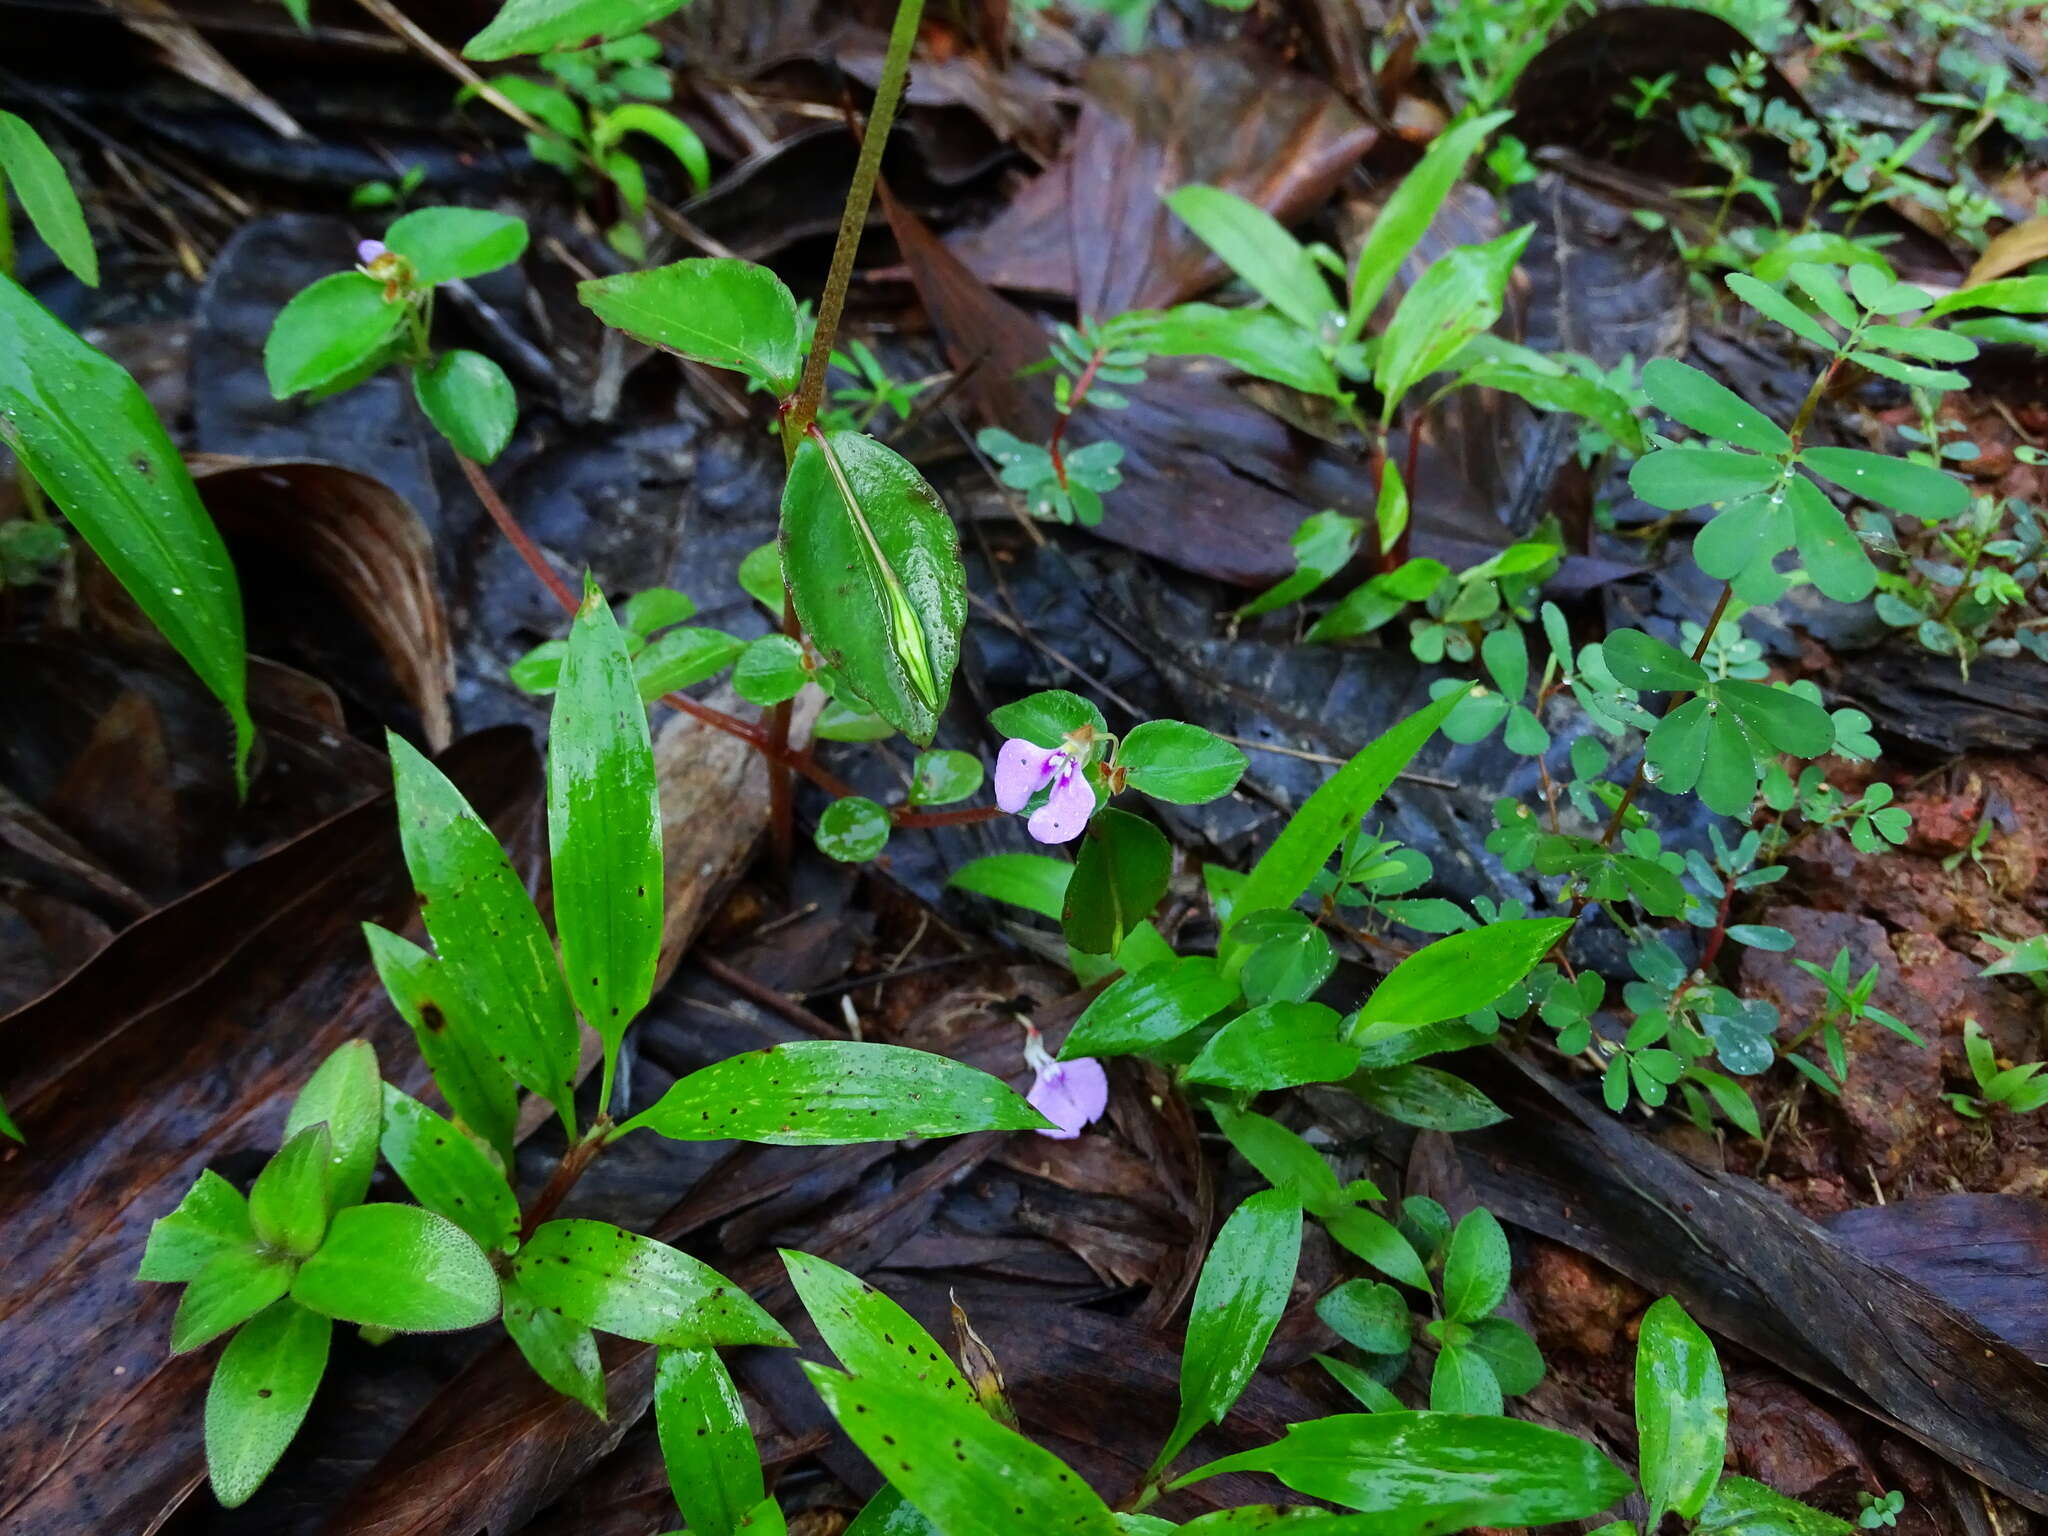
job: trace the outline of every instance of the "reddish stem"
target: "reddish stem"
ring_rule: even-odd
[[[1079,376],[1069,398],[1066,410],[1060,415],[1046,446],[1062,491],[1068,490],[1066,468],[1061,446],[1065,432],[1075,412],[1080,409],[1105,358],[1106,348],[1098,345]]]

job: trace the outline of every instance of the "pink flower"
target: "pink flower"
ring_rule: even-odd
[[[1083,759],[1070,748],[1045,749],[1023,739],[1009,739],[1000,750],[995,771],[995,796],[1000,809],[1013,813],[1020,811],[1038,791],[1051,787],[1046,802],[1027,819],[1027,832],[1043,844],[1061,844],[1079,836],[1096,806],[1094,791],[1085,778]]]
[[[383,242],[371,239],[366,239],[359,242],[356,251],[358,262],[365,266],[371,265],[388,253],[388,249]]]
[[[1028,1104],[1054,1123],[1054,1129],[1040,1129],[1038,1134],[1053,1139],[1076,1139],[1087,1125],[1100,1118],[1107,1109],[1108,1087],[1104,1067],[1091,1057],[1061,1062],[1054,1059],[1045,1051],[1039,1031],[1027,1022],[1025,1056],[1034,1074],[1034,1085],[1026,1096]]]

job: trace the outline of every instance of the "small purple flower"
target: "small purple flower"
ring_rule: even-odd
[[[383,242],[372,239],[366,239],[359,242],[356,251],[358,262],[365,266],[371,265],[388,253],[388,248]]]
[[[995,771],[995,795],[999,808],[1010,813],[1020,812],[1037,791],[1051,787],[1046,802],[1027,819],[1027,830],[1034,839],[1047,844],[1067,843],[1080,834],[1096,807],[1095,795],[1084,774],[1085,760],[1070,746],[1047,750],[1023,739],[1009,739],[1000,750]]]
[[[1026,1023],[1025,1057],[1034,1074],[1034,1085],[1026,1097],[1029,1104],[1054,1124],[1054,1129],[1040,1129],[1037,1133],[1050,1139],[1076,1139],[1087,1125],[1100,1118],[1106,1110],[1108,1095],[1107,1077],[1101,1064],[1090,1057],[1061,1062],[1054,1059],[1045,1050],[1038,1030]]]

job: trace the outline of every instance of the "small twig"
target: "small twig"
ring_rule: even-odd
[[[540,1226],[548,1220],[603,1150],[613,1126],[608,1116],[600,1116],[583,1138],[571,1145],[523,1218],[520,1233],[522,1243],[531,1238]]]
[[[769,1011],[810,1035],[825,1039],[843,1039],[845,1034],[823,1018],[802,1005],[798,999],[772,988],[712,955],[698,954],[695,961],[705,973],[736,994]]]

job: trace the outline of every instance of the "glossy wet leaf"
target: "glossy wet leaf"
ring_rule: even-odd
[[[1319,1216],[1343,1203],[1336,1178],[1324,1156],[1298,1134],[1266,1116],[1220,1104],[1214,1109],[1218,1125],[1235,1150],[1270,1184],[1289,1193],[1302,1207]]]
[[[1399,963],[1369,996],[1357,1015],[1358,1039],[1371,1040],[1393,1032],[1464,1015],[1491,1004],[1528,974],[1571,927],[1570,918],[1544,919],[1510,919],[1438,939]]]
[[[68,270],[90,287],[99,286],[98,260],[83,210],[56,155],[24,118],[0,110],[0,185],[12,193],[34,229]],[[0,217],[5,217],[4,194],[0,194]]]
[[[1137,725],[1122,740],[1116,760],[1126,773],[1128,788],[1174,804],[1201,804],[1219,798],[1234,789],[1248,765],[1243,751],[1201,727],[1174,720],[1150,720]]]
[[[173,1211],[153,1222],[137,1276],[138,1280],[162,1282],[189,1281],[201,1273],[208,1263],[225,1251],[250,1249],[255,1240],[244,1195],[211,1169],[205,1170]]]
[[[1099,811],[1086,828],[1065,894],[1061,922],[1069,945],[1085,954],[1113,954],[1137,925],[1149,918],[1167,889],[1172,867],[1172,847],[1154,824],[1127,812],[1109,809]]]
[[[373,963],[397,1011],[406,1020],[441,1093],[458,1119],[509,1163],[518,1108],[517,1085],[495,1058],[483,1030],[444,964],[405,938],[367,922],[363,931]]]
[[[1215,1238],[1196,1285],[1183,1351],[1180,1408],[1176,1424],[1154,1466],[1168,1466],[1201,1427],[1221,1421],[1250,1381],[1285,1308],[1293,1283],[1300,1251],[1302,1207],[1283,1190],[1272,1189],[1250,1196],[1229,1216]]]
[[[444,774],[402,738],[391,732],[386,736],[393,764],[401,836],[407,864],[422,902],[422,916],[437,951],[442,973],[468,999],[465,1008],[499,1063],[514,1079],[555,1105],[567,1123],[573,1123],[572,1093],[578,1064],[577,1027],[553,945],[526,890],[488,826],[478,818]]]
[[[509,1336],[539,1378],[556,1391],[583,1404],[601,1420],[608,1418],[605,1375],[594,1335],[590,1327],[532,1299],[515,1277],[504,1280],[502,1320]]]
[[[1184,1071],[1189,1081],[1251,1092],[1342,1080],[1358,1068],[1358,1048],[1340,1039],[1340,1020],[1335,1010],[1319,1003],[1270,1002],[1251,1009],[1222,1026]]]
[[[994,1420],[978,1407],[962,1405],[892,1381],[856,1378],[805,1361],[805,1373],[835,1419],[876,1468],[945,1536],[1015,1536],[1019,1530],[1055,1530],[1075,1536],[1119,1536],[1110,1510],[1088,1484],[1050,1452]]]
[[[828,1261],[785,1248],[780,1254],[798,1295],[823,1339],[844,1368],[863,1380],[884,1380],[962,1405],[975,1405],[976,1396],[943,1347],[902,1307],[876,1287]]]
[[[1041,691],[997,707],[988,714],[991,727],[1004,737],[1021,739],[1043,748],[1061,748],[1067,736],[1085,729],[1100,734],[1107,733],[1107,723],[1100,710],[1092,702],[1065,690],[1055,689]]]
[[[1447,1343],[1439,1350],[1431,1372],[1429,1402],[1432,1411],[1479,1415],[1498,1415],[1503,1409],[1503,1393],[1486,1360],[1462,1343]]]
[[[535,1304],[558,1309],[568,1318],[599,1330],[650,1343],[687,1347],[718,1344],[788,1345],[787,1333],[743,1291],[697,1259],[660,1242],[596,1220],[558,1220],[543,1224],[521,1248],[513,1262],[513,1274],[523,1294]]]
[[[1312,334],[1320,330],[1335,307],[1328,280],[1310,253],[1266,210],[1229,191],[1206,185],[1188,185],[1166,195],[1165,203],[1243,281],[1296,326]]]
[[[859,796],[846,796],[832,802],[820,816],[814,839],[817,849],[839,862],[858,863],[875,858],[887,844],[891,830],[890,813],[875,801]]]
[[[1335,851],[1463,697],[1463,689],[1453,691],[1396,724],[1352,758],[1299,807],[1249,873],[1233,905],[1233,923],[1254,911],[1293,905]]]
[[[1482,244],[1459,246],[1437,259],[1405,293],[1380,338],[1373,379],[1383,398],[1382,426],[1391,421],[1398,403],[1415,384],[1444,367],[1473,336],[1491,327],[1501,314],[1507,284],[1533,229],[1527,226]]]
[[[1316,1307],[1317,1316],[1344,1341],[1370,1354],[1399,1355],[1411,1346],[1411,1317],[1406,1300],[1392,1285],[1363,1279],[1352,1279],[1341,1284],[1321,1298]]]
[[[169,1345],[174,1354],[196,1349],[240,1325],[285,1295],[293,1282],[293,1262],[249,1247],[222,1250],[188,1282],[173,1318]]]
[[[1853,448],[1819,447],[1803,450],[1799,462],[1818,475],[1864,499],[1930,521],[1959,516],[1969,506],[1968,484],[1940,469],[1884,454]]]
[[[1681,511],[1718,502],[1730,501],[1774,485],[1782,473],[1778,459],[1721,448],[1683,446],[1658,448],[1636,461],[1629,474],[1630,490],[1651,506],[1670,511]]]
[[[842,1536],[940,1536],[930,1522],[893,1487],[885,1486],[863,1508]]]
[[[1048,1124],[1000,1079],[945,1057],[901,1046],[870,1042],[807,1040],[734,1055],[681,1078],[651,1108],[626,1123],[619,1134],[643,1127],[677,1140],[744,1140],[780,1145],[842,1144],[990,1130],[1036,1129]]]
[[[1328,978],[1335,965],[1334,949],[1325,933],[1297,911],[1287,909],[1254,915],[1235,931],[1238,938],[1251,946],[1238,972],[1246,1000],[1253,1004],[1281,1001],[1293,1003],[1309,1001]]]
[[[1834,742],[1834,724],[1824,708],[1788,690],[1758,683],[1732,679],[1715,684],[1715,699],[1723,708],[1732,712],[1754,734],[1774,749],[1804,758],[1818,757],[1830,751]]]
[[[670,630],[654,638],[632,658],[641,698],[649,703],[665,694],[710,679],[733,663],[745,648],[745,643],[732,635],[706,627],[685,626]]]
[[[1442,1287],[1445,1316],[1453,1321],[1471,1323],[1490,1314],[1506,1296],[1511,1270],[1511,1258],[1506,1236],[1497,1219],[1482,1207],[1467,1214],[1455,1227],[1445,1258]]]
[[[298,1432],[326,1368],[333,1324],[330,1320],[286,1298],[276,1301],[242,1327],[226,1347],[214,1369],[205,1401],[204,1432],[208,1473],[216,1499],[229,1509],[243,1504],[263,1482]]]
[[[809,680],[802,644],[786,635],[774,634],[759,638],[747,644],[734,665],[733,688],[747,702],[766,707],[793,698]]]
[[[580,283],[577,296],[606,324],[685,357],[748,375],[783,397],[795,393],[803,361],[802,336],[795,300],[784,283],[764,266],[729,258],[694,258],[659,267]],[[780,592],[767,605],[780,613]]]
[[[988,855],[968,862],[949,876],[948,885],[1031,911],[1055,920],[1060,917],[1074,866],[1066,860],[1038,854],[1013,853]]]
[[[907,460],[863,433],[842,432],[807,436],[792,462],[782,501],[782,564],[803,628],[842,679],[877,713],[920,745],[929,744],[951,687],[966,610],[966,585],[954,525],[942,501]]]
[[[1414,1063],[1406,1063],[1370,1070],[1349,1086],[1363,1101],[1403,1124],[1450,1133],[1479,1129],[1505,1120],[1508,1116],[1478,1089],[1442,1069]]]
[[[1240,988],[1213,957],[1191,956],[1157,962],[1120,978],[1089,1003],[1075,1023],[1059,1053],[1063,1059],[1115,1056],[1152,1050],[1182,1036],[1237,1000]]]
[[[1763,454],[1787,452],[1793,444],[1784,430],[1728,388],[1696,368],[1669,358],[1655,358],[1642,367],[1642,388],[1657,409],[1704,436]]]
[[[1601,655],[1614,679],[1626,687],[1639,690],[1698,692],[1707,682],[1707,672],[1686,653],[1637,629],[1614,629],[1601,644]]]
[[[1226,1472],[1267,1472],[1298,1492],[1380,1516],[1383,1536],[1429,1536],[1473,1526],[1538,1525],[1593,1516],[1629,1493],[1631,1479],[1592,1446],[1574,1436],[1515,1419],[1416,1412],[1339,1415],[1293,1425],[1281,1441],[1211,1463],[1179,1481],[1178,1486]]]
[[[516,1198],[504,1177],[472,1138],[394,1085],[385,1084],[381,1153],[420,1205],[454,1222],[488,1252],[504,1248],[519,1228],[519,1210]]]
[[[564,969],[577,1007],[605,1043],[605,1070],[599,1108],[606,1106],[623,1034],[649,1001],[658,962],[664,912],[661,810],[647,716],[624,639],[595,583],[587,579],[584,599],[571,630],[551,719],[548,746],[548,817],[556,920]]]
[[[326,1190],[335,1208],[361,1203],[376,1164],[385,1095],[374,1048],[367,1041],[350,1041],[335,1049],[305,1083],[288,1114],[283,1131],[287,1140],[314,1124],[325,1123],[332,1143]]]
[[[251,1186],[248,1215],[258,1243],[301,1259],[320,1248],[330,1214],[329,1172],[334,1147],[327,1125],[316,1122],[291,1137],[268,1162]]]
[[[319,1250],[301,1266],[291,1286],[293,1299],[315,1311],[345,1321],[405,1332],[447,1331],[477,1326],[499,1315],[499,1281],[482,1249],[458,1225],[417,1206],[375,1203],[338,1211]]]
[[[320,388],[352,374],[381,355],[404,323],[407,306],[400,300],[386,297],[385,284],[363,273],[348,270],[321,278],[294,296],[277,315],[264,345],[264,368],[273,396],[281,400],[302,392]]]
[[[414,396],[431,423],[457,452],[481,464],[490,464],[507,445],[518,421],[517,399],[512,384],[498,364],[482,354],[464,349],[451,349],[412,370]]]
[[[234,568],[180,455],[141,389],[121,367],[85,343],[12,281],[0,275],[0,437],[139,607],[227,710],[233,723],[237,780],[243,784],[254,730],[246,705],[246,660],[242,608]]]
[[[1494,129],[1510,118],[1510,112],[1485,114],[1458,124],[1436,137],[1423,157],[1388,197],[1368,232],[1353,268],[1345,340],[1358,338],[1403,263],[1423,238],[1452,187],[1460,180],[1466,166]]]
[[[908,802],[917,806],[947,805],[969,798],[981,788],[987,773],[981,760],[969,753],[948,749],[932,749],[919,754],[912,766],[912,786]]]
[[[1849,1522],[1784,1495],[1752,1479],[1732,1475],[1720,1479],[1693,1529],[1697,1536],[1847,1536],[1858,1528]]]
[[[671,1489],[693,1536],[732,1536],[766,1496],[761,1460],[738,1390],[716,1351],[706,1347],[661,1349],[657,1363],[653,1398],[658,1438]]]
[[[1654,1303],[1644,1315],[1636,1348],[1636,1413],[1642,1486],[1649,1505],[1648,1528],[1654,1529],[1667,1508],[1690,1520],[1699,1516],[1721,1475],[1727,1430],[1728,1410],[1720,1363],[1711,1342],[1674,1299],[1665,1296]]]

